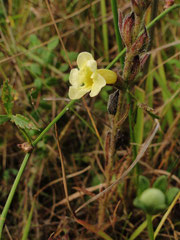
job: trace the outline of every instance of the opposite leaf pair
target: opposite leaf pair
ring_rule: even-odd
[[[134,203],[135,206],[142,209],[146,214],[153,215],[159,213],[166,209],[172,202],[174,198],[179,191],[179,189],[174,187],[167,190],[168,183],[167,178],[166,176],[160,176],[154,183],[151,189],[149,180],[145,177],[140,175],[139,180],[139,186],[137,194],[138,196],[135,198]]]

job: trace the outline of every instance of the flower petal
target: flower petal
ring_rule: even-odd
[[[90,96],[93,97],[97,95],[98,95],[98,94],[102,88],[103,87],[106,85],[106,81],[105,80],[101,75],[96,72],[94,73],[93,73],[91,77],[92,77],[93,80],[93,84],[91,89]]]
[[[117,74],[114,72],[110,70],[106,69],[98,69],[97,71],[105,80],[107,84],[114,84],[117,80]]]
[[[83,96],[88,92],[91,90],[88,88],[80,87],[72,86],[69,88],[69,92],[68,94],[70,99],[74,100],[75,99],[79,99]]]
[[[90,72],[95,72],[97,69],[97,62],[94,60],[88,60],[86,64],[87,67],[90,67],[88,68],[92,71]]]
[[[74,86],[80,86],[81,84],[80,78],[78,77],[79,73],[79,70],[76,68],[75,68],[70,71],[69,82]]]
[[[94,60],[93,56],[91,56],[93,55],[87,52],[82,52],[78,55],[77,60],[77,64],[80,70],[87,62],[87,61],[92,60]]]

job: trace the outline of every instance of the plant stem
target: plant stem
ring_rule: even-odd
[[[146,214],[147,224],[149,238],[150,240],[154,240],[154,234],[152,220],[152,215]]]
[[[24,171],[28,161],[31,154],[32,153],[27,153],[25,156],[20,168],[14,182],[10,192],[9,194],[6,202],[1,215],[0,216],[0,239],[2,239],[2,232],[5,220],[9,209],[14,196],[15,192],[20,181],[22,175]],[[53,119],[53,120],[41,133],[32,144],[33,147],[37,145],[37,144],[49,130],[66,112],[75,102],[75,100],[69,102],[65,108],[58,114],[56,118]]]
[[[127,101],[130,106],[129,111],[129,124],[130,136],[131,142],[135,143],[135,138],[133,130],[133,119],[132,115],[133,117],[133,112],[132,101],[131,96],[128,90],[127,92]],[[136,158],[137,154],[137,150],[135,145],[133,145],[133,160]]]
[[[118,21],[118,13],[117,9],[118,9],[117,5],[117,1],[115,0],[111,0],[111,4],[113,16],[114,24],[116,39],[116,40],[118,47],[119,52],[121,52],[123,49],[123,45],[119,30]],[[122,68],[123,68],[124,64],[124,57],[123,54],[120,58],[120,60]]]
[[[10,192],[8,198],[4,207],[2,213],[0,217],[0,238],[1,240],[2,232],[3,228],[6,217],[10,206],[15,193],[15,192],[20,180],[26,166],[28,161],[31,154],[29,153],[28,152],[25,156],[24,160],[23,161],[16,177]]]
[[[35,146],[42,138],[49,130],[60,118],[64,115],[75,102],[75,100],[71,100],[73,101],[70,101],[62,111],[55,117],[52,121],[40,134],[32,144],[32,146]]]

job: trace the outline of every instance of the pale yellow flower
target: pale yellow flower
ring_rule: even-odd
[[[91,54],[87,52],[83,52],[78,55],[77,59],[77,63],[78,67],[71,70],[69,80],[72,86],[70,86],[69,91],[69,98],[72,99],[79,99],[87,93],[90,92],[90,96],[93,97],[97,95],[103,87],[107,84],[113,84],[117,81],[117,77],[116,73],[110,70],[104,69],[97,69],[97,62],[96,62]]]

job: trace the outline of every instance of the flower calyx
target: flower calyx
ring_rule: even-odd
[[[124,19],[123,20],[122,14],[123,13],[119,12],[119,27],[120,33],[124,43],[127,47],[130,47],[132,45],[133,37],[133,32],[135,24],[135,19],[134,12],[131,13],[126,15]]]
[[[131,50],[133,54],[133,55],[137,55],[140,54],[147,49],[149,42],[149,37],[148,33],[146,29],[146,27],[144,27],[144,31],[136,40],[133,44],[131,48]]]

